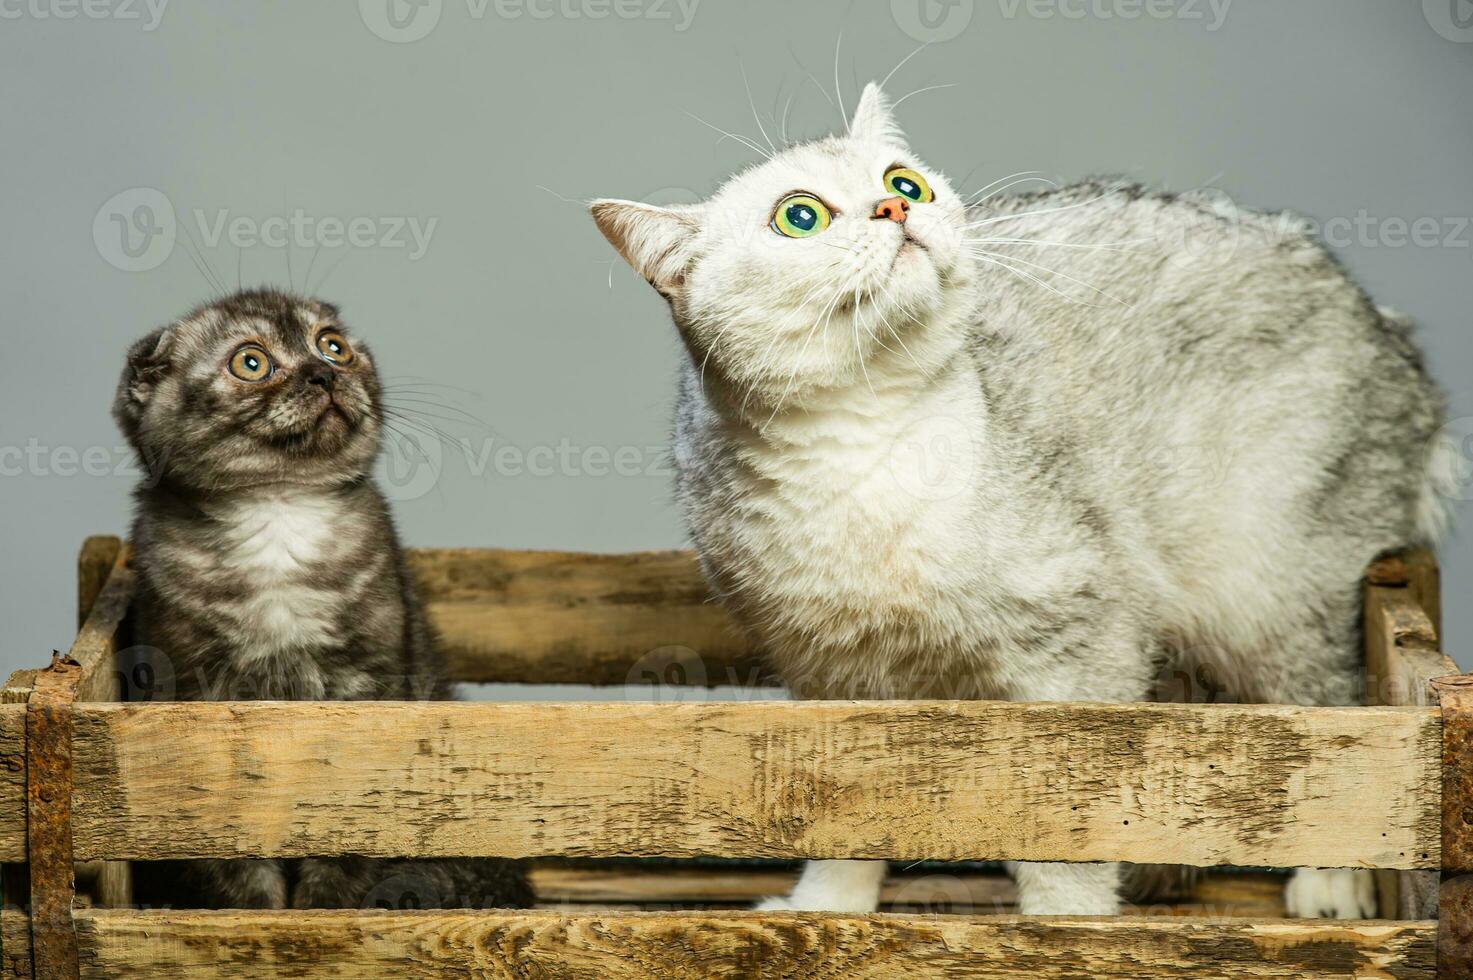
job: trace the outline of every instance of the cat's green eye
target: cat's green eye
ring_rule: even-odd
[[[233,354],[228,363],[230,373],[238,379],[249,382],[260,382],[270,377],[274,370],[274,363],[268,354],[259,346],[249,345],[239,349]]]
[[[884,185],[888,190],[914,202],[925,203],[934,201],[934,193],[923,176],[914,170],[908,168],[898,167],[890,170],[884,175]]]
[[[797,193],[788,196],[778,203],[771,224],[773,230],[787,237],[796,238],[810,237],[823,231],[829,226],[832,216],[828,207],[812,194]]]

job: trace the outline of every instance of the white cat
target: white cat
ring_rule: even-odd
[[[785,148],[729,180],[709,202],[677,208],[598,200],[591,209],[606,238],[667,299],[690,356],[680,384],[676,431],[679,498],[709,580],[800,697],[1133,701],[1151,698],[1163,660],[1211,670],[1226,699],[1344,705],[1358,698],[1358,596],[1363,567],[1381,552],[1437,536],[1444,512],[1427,453],[1443,418],[1443,399],[1424,371],[1404,320],[1377,309],[1295,220],[1122,186],[1091,184],[971,205],[907,146],[878,87],[867,86],[846,134]],[[1118,910],[1119,874],[1115,865],[1022,864],[1015,869],[1023,913],[1100,914]],[[884,863],[811,862],[792,895],[766,907],[870,911],[877,905]],[[1292,915],[1373,916],[1365,872],[1304,872],[1287,893]]]

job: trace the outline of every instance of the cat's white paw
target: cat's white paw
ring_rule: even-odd
[[[1377,907],[1374,877],[1370,871],[1351,869],[1320,869],[1302,868],[1296,870],[1286,889],[1285,899],[1287,915],[1296,918],[1368,919],[1377,917]]]
[[[833,892],[817,894],[800,889],[788,896],[776,896],[761,900],[753,908],[757,911],[804,911],[835,912],[855,914],[871,913],[877,910],[877,902],[869,895],[847,895]]]

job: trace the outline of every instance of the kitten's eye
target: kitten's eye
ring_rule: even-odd
[[[774,231],[791,238],[809,237],[825,230],[831,222],[831,211],[820,201],[810,194],[793,194],[783,199],[777,206],[771,225]]]
[[[354,355],[352,349],[344,337],[336,331],[328,330],[319,334],[316,340],[316,347],[320,355],[330,362],[337,364],[346,364],[352,361]]]
[[[262,348],[255,346],[247,346],[235,351],[229,362],[229,372],[238,379],[249,382],[260,382],[270,377],[274,370],[274,363],[270,357]]]
[[[934,195],[929,185],[923,176],[914,170],[906,168],[893,168],[885,174],[884,183],[886,188],[912,201],[926,203],[934,200]]]

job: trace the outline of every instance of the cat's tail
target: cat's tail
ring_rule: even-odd
[[[1123,868],[1122,881],[1122,892],[1124,900],[1128,903],[1139,905],[1186,901],[1191,898],[1201,878],[1201,869],[1182,865],[1125,864]]]

